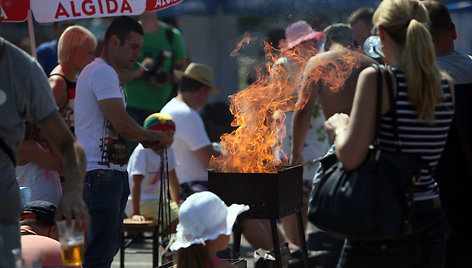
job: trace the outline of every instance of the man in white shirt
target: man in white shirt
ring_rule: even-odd
[[[206,65],[195,63],[191,63],[186,69],[184,73],[176,71],[176,74],[181,77],[180,85],[178,95],[166,104],[161,111],[161,113],[171,115],[176,124],[176,130],[174,136],[175,141],[172,146],[174,150],[178,164],[176,171],[180,186],[180,202],[184,202],[187,197],[196,192],[203,191],[208,189],[208,176],[207,169],[211,156],[219,154],[212,148],[210,140],[206,132],[203,121],[198,112],[206,105],[208,98],[210,92],[220,93],[212,84],[212,70]]]
[[[140,50],[143,40],[143,31],[141,25],[132,18],[123,16],[116,19],[110,24],[105,35],[104,45],[101,55],[83,69],[77,81],[75,105],[75,132],[77,139],[84,147],[87,157],[87,173],[84,185],[84,199],[88,207],[91,220],[91,224],[87,231],[87,244],[83,267],[110,267],[114,256],[118,252],[122,222],[124,215],[124,211],[129,192],[128,176],[126,170],[127,161],[125,139],[141,142],[144,146],[159,149],[166,147],[172,143],[172,134],[141,128],[127,113],[125,109],[125,96],[118,77],[119,72],[132,68],[140,54]]]

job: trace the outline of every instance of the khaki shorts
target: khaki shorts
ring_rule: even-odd
[[[158,201],[147,201],[140,204],[140,214],[142,215],[153,219],[156,220],[156,219],[160,221],[158,214],[159,210],[159,206],[160,202]],[[170,222],[172,222],[178,219],[179,206],[174,202],[169,200],[166,200],[164,206],[164,226],[166,227],[170,224],[166,221],[166,217],[168,219],[169,215],[167,211],[166,210],[166,206],[170,204]]]

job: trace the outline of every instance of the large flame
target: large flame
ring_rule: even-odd
[[[219,172],[258,173],[276,173],[280,164],[274,156],[274,149],[285,135],[285,127],[283,123],[286,112],[295,110],[299,94],[307,103],[309,91],[300,92],[303,72],[306,62],[318,52],[314,47],[302,51],[298,48],[285,52],[284,56],[292,62],[295,69],[289,70],[278,64],[279,50],[265,43],[266,62],[267,73],[258,70],[258,80],[247,88],[229,97],[231,102],[230,110],[234,117],[231,125],[238,128],[230,133],[221,135],[221,155],[210,160],[210,167]],[[337,92],[351,72],[357,59],[348,58],[334,62],[325,62],[327,68],[318,69],[305,78],[310,80],[306,83],[315,83],[321,78],[327,78],[331,92]],[[251,40],[248,33],[231,55],[238,55],[238,49]],[[274,124],[275,118],[281,122]]]

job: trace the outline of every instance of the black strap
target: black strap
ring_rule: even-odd
[[[398,123],[397,112],[395,108],[395,99],[393,89],[393,84],[391,76],[388,70],[384,65],[383,67],[383,65],[379,67],[386,73],[385,78],[386,76],[387,89],[389,96],[390,111],[392,119],[393,127],[393,132],[395,145],[397,152],[401,152],[401,142],[399,138],[398,128],[399,129]]]
[[[52,73],[54,74],[50,74],[49,77],[54,76],[58,76],[64,79],[66,83],[66,89],[67,99],[68,101],[70,97],[69,94],[69,88],[71,85],[69,84],[74,82],[69,81],[64,75],[57,73]],[[59,110],[61,110],[65,108],[67,104],[67,100],[66,103],[61,107],[59,107]]]
[[[382,75],[379,64],[372,64],[372,68],[373,67],[376,69],[377,73],[377,86],[376,107],[376,112],[375,127],[374,142],[373,144],[376,149],[378,149],[379,143],[380,123],[381,117],[381,113],[382,93]]]
[[[15,161],[12,150],[10,149],[3,140],[3,139],[0,138],[0,146],[2,149],[8,156],[12,162],[15,167],[15,164],[16,166]]]

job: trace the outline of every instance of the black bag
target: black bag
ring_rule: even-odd
[[[351,240],[383,240],[396,239],[408,235],[412,230],[410,221],[412,209],[412,198],[413,186],[421,168],[421,157],[402,153],[398,137],[398,130],[391,78],[388,72],[386,76],[390,100],[390,104],[394,126],[394,134],[397,151],[393,152],[380,151],[378,137],[380,126],[382,91],[382,71],[376,66],[378,74],[376,116],[376,129],[375,138],[363,163],[357,169],[350,171],[345,170],[341,162],[337,160],[335,153],[321,160],[322,172],[312,191],[308,211],[308,219],[319,228],[337,237],[347,238]]]

